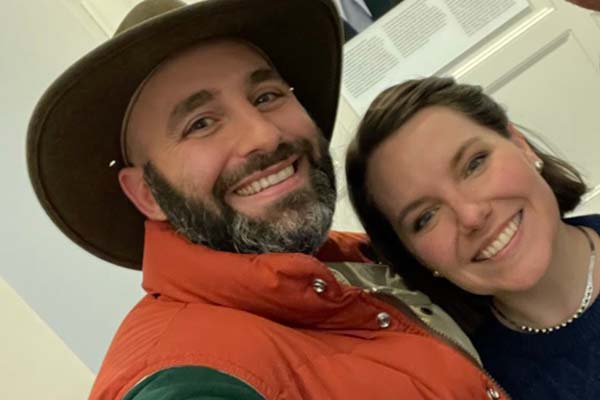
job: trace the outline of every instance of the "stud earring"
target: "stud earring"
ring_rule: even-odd
[[[543,161],[538,159],[534,163],[534,167],[540,172],[541,172],[544,166],[544,162]]]
[[[435,278],[437,278],[441,277],[441,273],[437,270],[433,270],[432,273]]]

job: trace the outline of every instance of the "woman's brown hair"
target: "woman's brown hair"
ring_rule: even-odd
[[[357,214],[372,242],[373,247],[380,259],[393,267],[412,288],[422,291],[448,312],[467,333],[473,333],[489,313],[489,297],[468,293],[446,280],[433,277],[432,273],[418,263],[401,242],[393,228],[375,203],[369,191],[366,178],[369,159],[374,151],[418,112],[428,107],[435,106],[447,107],[466,116],[476,123],[490,129],[504,137],[510,137],[508,118],[503,108],[477,86],[456,83],[452,78],[429,77],[424,79],[411,80],[385,90],[373,101],[360,124],[356,135],[348,150],[346,160],[346,174],[350,199]],[[578,171],[566,162],[541,150],[529,143],[535,153],[544,163],[542,175],[553,191],[558,203],[561,215],[573,210],[579,203],[587,188]]]

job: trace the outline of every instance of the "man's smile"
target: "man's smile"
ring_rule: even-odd
[[[255,195],[280,184],[286,181],[294,175],[296,171],[295,161],[296,163],[298,157],[293,157],[285,161],[278,163],[264,170],[256,172],[243,180],[233,191],[236,195],[244,197]]]

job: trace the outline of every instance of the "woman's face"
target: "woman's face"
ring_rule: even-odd
[[[458,286],[472,293],[491,295],[525,290],[533,287],[544,274],[550,262],[560,217],[555,195],[533,164],[538,158],[518,132],[511,127],[511,138],[505,138],[491,130],[479,125],[460,113],[444,107],[429,107],[419,112],[375,150],[369,161],[367,171],[367,186],[377,205],[392,225],[403,244],[426,266],[437,271]]]

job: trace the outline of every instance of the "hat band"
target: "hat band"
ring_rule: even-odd
[[[127,142],[127,133],[129,125],[129,121],[133,108],[137,101],[142,91],[147,83],[156,71],[163,63],[159,63],[158,65],[153,68],[150,72],[139,85],[134,92],[126,108],[121,127],[120,141],[121,145],[121,154],[123,162],[123,167],[130,167],[134,165],[129,158]]]

